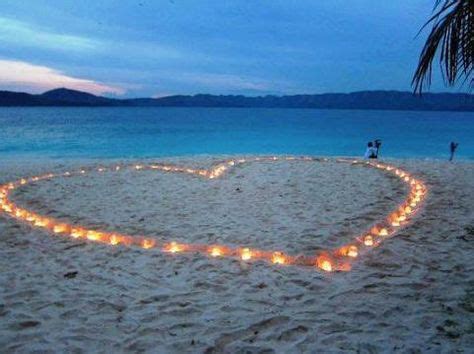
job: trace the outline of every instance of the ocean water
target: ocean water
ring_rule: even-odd
[[[129,158],[175,156],[201,154],[295,154],[341,156],[363,156],[367,142],[376,138],[382,139],[381,155],[387,157],[448,159],[450,140],[459,142],[457,158],[474,160],[474,113],[456,112],[371,111],[355,110],[268,109],[236,108],[165,108],[151,107],[129,108],[45,108],[0,108],[0,158],[28,159],[36,158]]]

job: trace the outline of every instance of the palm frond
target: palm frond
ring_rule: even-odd
[[[461,81],[468,84],[471,89],[474,85],[474,81],[472,77],[474,61],[474,0],[437,0],[433,11],[434,13],[420,30],[421,33],[427,26],[432,25],[431,31],[421,52],[418,65],[412,80],[412,84],[415,92],[421,93],[424,87],[429,87],[431,84],[432,72],[432,64],[437,55],[439,56],[439,62],[443,79],[447,85],[452,86]]]

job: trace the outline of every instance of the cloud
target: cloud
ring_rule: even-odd
[[[226,74],[198,73],[185,73],[181,75],[181,79],[185,81],[200,84],[210,88],[221,88],[245,90],[266,91],[271,89],[271,84],[264,80],[244,77],[242,76]]]
[[[161,98],[170,96],[177,95],[175,94],[170,92],[164,91],[163,92],[159,92],[152,95],[151,97],[157,99],[157,98]]]
[[[26,62],[9,60],[0,60],[0,86],[10,89],[18,89],[27,90],[31,92],[41,92],[60,87],[64,87],[84,91],[98,95],[107,93],[120,95],[125,93],[124,87],[112,86],[92,80],[82,79],[69,76],[57,70],[48,67],[35,65]]]
[[[96,48],[101,44],[97,41],[84,37],[72,35],[54,33],[24,22],[4,17],[0,17],[0,42],[15,45],[30,47],[51,49],[65,51],[89,51]]]
[[[187,85],[188,88],[192,88],[192,91],[203,93],[204,92],[220,94],[250,94],[254,95],[271,94],[285,94],[297,92],[298,89],[294,82],[278,79],[269,79],[245,75],[225,74],[221,74],[201,72],[173,72],[171,76],[169,71],[167,74],[163,73],[159,76],[167,81],[173,81],[177,83]]]

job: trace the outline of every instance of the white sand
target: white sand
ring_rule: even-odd
[[[209,258],[192,254],[175,256],[163,254],[157,250],[143,250],[77,242],[32,229],[0,215],[0,347],[2,351],[99,352],[111,351],[188,352],[252,352],[423,351],[442,352],[474,348],[474,252],[474,211],[474,164],[414,161],[396,161],[400,165],[424,178],[430,187],[430,193],[424,210],[412,225],[356,262],[351,272],[325,274],[309,268],[273,266],[263,263],[241,264],[238,260]],[[282,250],[294,254],[311,254],[316,250],[336,247],[349,240],[388,213],[404,196],[404,189],[398,181],[375,170],[333,163],[278,162],[274,163],[254,163],[234,169],[222,179],[209,181],[190,176],[147,171],[94,174],[90,177],[53,180],[26,187],[12,194],[15,201],[38,212],[75,223],[133,234],[150,235],[162,240],[243,245]],[[59,171],[78,166],[78,162],[6,163],[0,166],[0,183],[42,171]],[[174,159],[181,164],[208,166],[215,160],[200,157],[198,162]],[[74,278],[63,277],[68,272],[78,272]]]

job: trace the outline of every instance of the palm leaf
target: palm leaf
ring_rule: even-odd
[[[415,92],[421,93],[424,87],[431,86],[432,68],[433,62],[438,54],[441,72],[444,80],[447,85],[452,86],[462,81],[461,85],[468,85],[471,90],[474,86],[473,74],[474,56],[474,0],[437,0],[435,4],[434,13],[421,29],[420,34],[427,26],[432,25],[431,31],[427,39],[420,55],[418,66],[413,77],[412,82]]]

